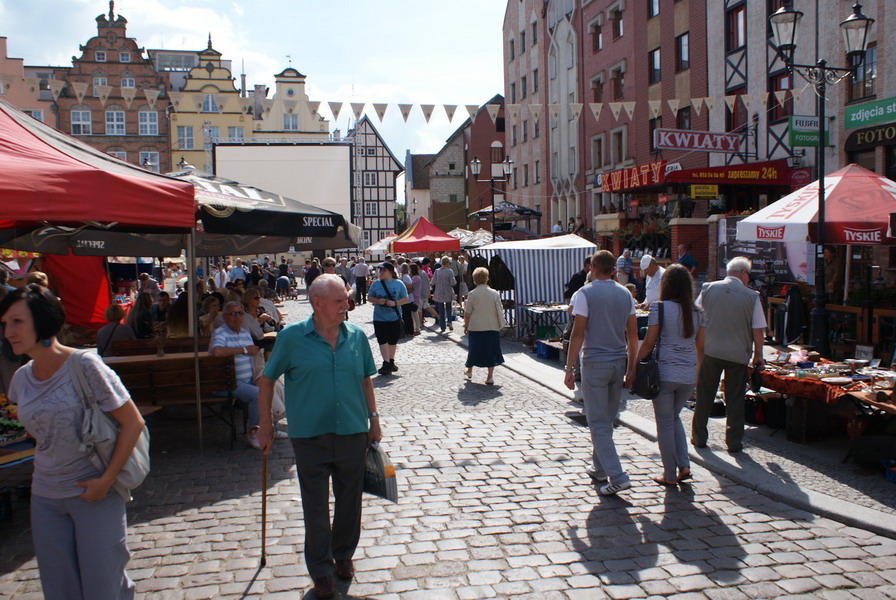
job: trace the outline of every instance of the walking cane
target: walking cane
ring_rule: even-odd
[[[266,503],[267,487],[266,483],[267,463],[267,456],[264,452],[262,455],[262,521],[261,530],[261,553],[260,566],[265,568],[266,562]]]

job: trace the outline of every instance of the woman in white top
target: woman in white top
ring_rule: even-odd
[[[485,384],[492,385],[494,368],[504,362],[500,342],[500,331],[504,324],[503,310],[499,294],[488,286],[489,270],[483,267],[479,267],[474,270],[472,278],[475,287],[468,295],[464,310],[464,333],[468,335],[469,344],[465,375],[467,379],[471,379],[473,366],[488,368]]]

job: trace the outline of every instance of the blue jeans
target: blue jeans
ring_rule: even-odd
[[[134,583],[128,576],[125,568],[130,556],[126,542],[126,517],[124,500],[112,490],[102,500],[88,502],[78,497],[54,499],[31,495],[31,525],[43,593],[46,600],[132,600],[135,594]]]
[[[687,384],[661,381],[659,395],[652,400],[655,413],[657,433],[657,439],[664,470],[663,478],[668,482],[675,482],[678,478],[677,469],[689,469],[689,460],[686,434],[680,418],[680,412],[685,405],[694,389],[694,384]]]
[[[584,409],[591,434],[593,449],[593,467],[598,474],[607,476],[612,484],[621,484],[629,481],[629,477],[622,467],[613,440],[613,422],[618,412],[627,364],[626,358],[601,362],[583,362],[581,387],[584,400]]]
[[[238,382],[236,387],[232,392],[234,397],[245,403],[248,409],[249,419],[249,428],[258,426],[259,422],[258,393],[258,387],[252,384],[245,382]],[[215,396],[224,397],[228,395],[226,391],[215,392]]]
[[[436,308],[439,318],[439,326],[441,330],[445,329],[449,320],[450,320],[451,316],[450,310],[451,310],[451,302],[435,302]]]

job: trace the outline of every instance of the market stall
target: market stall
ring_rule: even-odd
[[[416,253],[458,251],[461,247],[458,239],[449,235],[430,222],[426,218],[421,216],[416,219],[408,228],[391,241],[391,251],[398,253]]]
[[[518,337],[528,337],[535,334],[538,325],[562,326],[567,320],[565,310],[562,306],[564,288],[570,277],[581,269],[584,259],[598,250],[596,245],[576,235],[570,234],[533,240],[498,242],[486,245],[471,252],[471,256],[481,256],[487,261],[498,255],[513,274],[515,281],[514,289],[502,292],[502,297],[505,301],[512,300],[515,307],[515,319]]]

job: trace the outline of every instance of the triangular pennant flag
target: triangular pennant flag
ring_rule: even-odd
[[[708,96],[703,99],[708,112],[713,113],[716,103],[716,97]]]
[[[791,90],[791,92],[793,99],[795,103],[798,103],[803,90],[801,89],[799,90]]]
[[[2,84],[4,90],[9,89],[12,85],[15,78],[10,74],[6,74],[0,73],[0,84]],[[51,80],[50,83],[51,88],[54,81],[58,80]],[[64,82],[61,83],[64,85]]]
[[[787,92],[787,90],[776,90],[774,93],[778,103],[783,105],[785,101]]]
[[[661,113],[661,100],[648,100],[648,104],[650,112],[653,116],[653,118],[659,117]]]
[[[556,123],[559,118],[560,108],[560,104],[554,103],[548,104],[548,111],[551,121],[551,125],[553,128],[553,124]]]
[[[469,115],[469,117],[472,123],[475,123],[476,118],[478,114],[479,109],[479,105],[464,105]]]
[[[741,99],[746,110],[749,111],[751,106],[753,102],[753,94],[741,94]]]
[[[238,101],[241,113],[245,116],[247,114],[254,104],[254,97],[238,97]]]
[[[263,98],[259,100],[263,112],[262,117],[267,116],[271,111],[274,105],[274,99]]]
[[[577,121],[579,120],[584,105],[581,103],[569,103],[569,109],[574,120]]]
[[[343,104],[342,102],[328,102],[328,105],[333,115],[335,121],[337,121],[339,117],[339,113],[341,112]]]
[[[136,96],[137,92],[136,88],[121,88],[121,96],[126,104],[127,108],[130,108],[132,103]]]
[[[542,107],[542,103],[531,103],[527,105],[529,113],[533,120],[537,122],[540,118]]]
[[[26,78],[25,81],[29,91],[29,93],[34,94],[38,94],[40,87],[40,80],[37,78]]]
[[[189,95],[196,112],[201,112],[204,104],[205,98],[205,94],[195,93]]]
[[[79,103],[83,102],[89,84],[86,82],[72,82],[71,85],[74,91]]]
[[[677,118],[678,113],[680,105],[680,99],[667,99],[667,104],[675,117]]]
[[[309,101],[308,100],[307,105],[310,110],[312,115],[313,115],[317,114],[321,103],[320,101]]]
[[[619,115],[622,108],[622,103],[616,102],[609,102],[608,105],[613,115],[614,120],[618,120]]]
[[[213,94],[212,96],[218,113],[221,114],[223,113],[228,99],[226,95],[222,94]]]
[[[626,102],[622,103],[624,109],[630,119],[632,119],[634,112],[636,103],[632,101],[633,102]]]
[[[94,85],[94,93],[98,96],[102,104],[104,107],[112,90],[112,86],[106,85]]]
[[[398,104],[399,109],[402,116],[406,123],[414,104]]]
[[[704,98],[691,98],[691,105],[694,109],[696,116],[700,116],[703,106],[704,102]]]
[[[767,110],[768,100],[768,94],[767,92],[757,93],[760,105],[762,106],[763,110]]]
[[[65,86],[65,80],[49,80],[48,85],[52,93],[54,100],[58,100],[59,97],[62,91]],[[8,87],[8,84],[5,86]]]
[[[376,113],[378,117],[380,122],[382,122],[388,107],[388,103],[374,103],[373,106]]]
[[[496,123],[497,116],[502,106],[498,104],[487,104],[486,107],[487,111],[493,122],[493,124],[497,124]]]
[[[457,105],[443,105],[443,107],[450,122],[452,121],[457,107]]]
[[[435,105],[425,104],[421,104],[420,107],[424,117],[427,123],[429,122],[433,112]]]
[[[295,100],[283,100],[283,106],[285,114],[293,114],[299,101]]]
[[[151,108],[154,108],[156,102],[160,94],[160,90],[156,89],[150,89],[144,88],[143,91],[148,103]]]
[[[366,103],[357,103],[353,102],[349,104],[351,104],[352,110],[356,120],[360,120]]]
[[[594,117],[595,121],[598,121],[603,108],[603,103],[589,103],[589,107]]]
[[[737,95],[725,95],[724,98],[726,104],[731,112],[735,112],[735,107],[738,97]]]
[[[167,91],[170,101],[171,105],[174,109],[176,111],[180,112],[180,105],[183,99],[184,93],[172,91]],[[145,93],[150,90],[144,90]]]
[[[511,121],[518,121],[520,114],[520,110],[521,104],[516,104],[510,103],[505,105],[506,115],[509,117]]]

